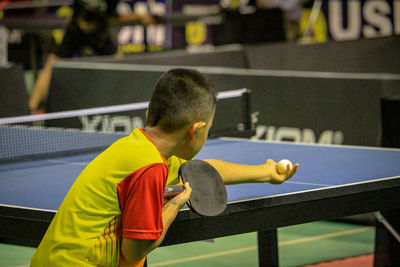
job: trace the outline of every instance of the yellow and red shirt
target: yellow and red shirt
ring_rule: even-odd
[[[170,184],[178,183],[178,168],[184,161],[172,156],[168,162],[160,153],[148,135],[141,129],[136,129],[128,136],[120,139],[93,160],[81,173],[72,186],[56,214],[32,259],[31,266],[118,266],[120,251],[120,245],[122,238],[153,240],[158,239],[163,231],[162,216],[163,199],[164,189],[168,179]]]

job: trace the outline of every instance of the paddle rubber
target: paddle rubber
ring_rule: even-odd
[[[227,195],[226,188],[220,175],[216,169],[213,166],[206,162],[201,160],[190,160],[181,165],[179,172],[180,177],[183,182],[188,182],[192,188],[192,192],[189,200],[187,204],[192,211],[200,215],[207,216],[215,216],[221,214],[225,209],[227,205]]]

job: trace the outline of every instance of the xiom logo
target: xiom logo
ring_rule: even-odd
[[[144,126],[144,122],[142,118],[138,117],[133,117],[125,115],[121,116],[99,115],[90,117],[86,116],[80,116],[80,120],[82,124],[82,130],[87,131],[98,131],[110,133],[119,132],[130,133],[133,129],[137,128],[141,128]]]
[[[330,144],[334,144],[338,145],[343,144],[344,140],[344,135],[342,131],[324,130],[318,137],[312,129],[303,129],[288,127],[279,127],[259,125],[256,128],[256,134],[251,139],[264,139],[268,141],[288,141],[300,143],[307,143]]]

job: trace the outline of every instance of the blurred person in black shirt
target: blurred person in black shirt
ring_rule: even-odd
[[[119,0],[75,0],[73,4],[73,15],[66,27],[63,39],[61,43],[54,52],[49,55],[40,75],[37,79],[29,100],[29,107],[33,112],[37,110],[40,104],[45,98],[48,91],[52,73],[52,68],[55,62],[60,58],[67,58],[88,56],[109,55],[117,54],[117,46],[111,38],[110,29],[110,24],[129,21],[137,21],[143,24],[149,24],[154,23],[154,19],[149,15],[141,15],[134,12],[121,16],[116,15],[116,10]]]

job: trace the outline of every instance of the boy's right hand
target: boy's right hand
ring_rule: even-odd
[[[191,195],[192,189],[187,181],[184,185],[184,189],[185,188],[183,192],[178,194],[169,200],[168,203],[175,205],[180,209],[184,206],[189,199],[190,195]]]

